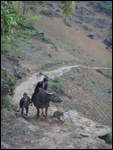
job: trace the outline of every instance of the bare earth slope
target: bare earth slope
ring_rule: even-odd
[[[59,2],[55,1],[52,7],[42,7],[37,6],[37,14],[40,14],[40,11],[43,11],[42,17],[39,22],[35,23],[34,25],[37,30],[44,33],[44,39],[41,39],[37,36],[31,39],[31,43],[27,44],[23,43],[19,44],[18,48],[23,50],[26,55],[19,54],[20,67],[14,64],[14,68],[22,68],[27,71],[28,75],[26,79],[21,81],[15,89],[15,95],[11,100],[16,108],[10,113],[3,108],[1,117],[2,121],[1,128],[2,129],[1,148],[16,149],[16,148],[25,149],[54,149],[52,148],[61,149],[112,149],[111,145],[104,143],[106,142],[98,137],[112,132],[112,95],[107,92],[107,89],[112,88],[112,53],[108,47],[108,50],[102,41],[109,35],[109,24],[113,21],[110,17],[96,11],[88,5],[90,2],[77,2],[78,8],[70,21],[69,17],[65,20],[72,26],[70,27],[65,24],[64,17],[61,10],[61,6]],[[18,107],[20,99],[25,91],[31,97],[36,83],[44,78],[38,75],[40,71],[52,78],[60,76],[72,69],[71,66],[77,69],[77,72],[70,71],[69,77],[66,82],[63,88],[65,89],[67,93],[73,97],[73,100],[63,96],[63,103],[56,105],[52,103],[48,112],[48,122],[42,115],[38,120],[36,117],[36,110],[34,106],[30,106],[29,116],[24,118],[20,117],[20,111]],[[54,112],[58,110],[64,113],[59,117],[53,117]],[[91,33],[94,33],[94,38],[90,39],[87,35]],[[83,18],[88,18],[84,21],[80,21],[80,15],[82,14]],[[96,71],[95,67],[99,67],[103,74]],[[86,118],[80,116],[76,111],[86,117]],[[96,27],[102,24],[104,28]],[[111,75],[111,78],[108,78],[104,75]],[[35,15],[31,9],[31,15]],[[4,61],[5,57],[2,57],[2,61]],[[52,13],[43,13],[48,11]],[[54,10],[59,9],[59,12]]]

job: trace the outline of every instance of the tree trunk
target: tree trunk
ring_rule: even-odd
[[[27,6],[27,1],[23,1],[23,14],[27,13],[26,12]]]

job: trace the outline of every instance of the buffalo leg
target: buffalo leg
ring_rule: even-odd
[[[39,117],[39,112],[40,112],[38,107],[37,110],[37,117]]]
[[[43,115],[43,109],[42,107],[42,111],[41,115]]]
[[[47,114],[48,106],[45,110],[45,120],[47,120]]]

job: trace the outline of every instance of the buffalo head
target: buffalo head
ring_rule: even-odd
[[[51,91],[47,92],[45,90],[45,92],[47,95],[49,100],[53,102],[59,103],[63,101],[60,97]]]

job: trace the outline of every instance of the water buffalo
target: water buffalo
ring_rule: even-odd
[[[47,112],[48,108],[50,105],[49,106],[50,101],[58,103],[62,102],[63,100],[57,96],[57,95],[52,92],[47,92],[43,90],[42,90],[37,93],[35,93],[32,95],[31,102],[33,102],[33,103],[37,109],[37,117],[39,117],[40,110],[39,112],[40,107],[42,110],[42,115],[43,113],[43,108],[45,108],[45,118],[46,116],[45,120],[47,117]]]

